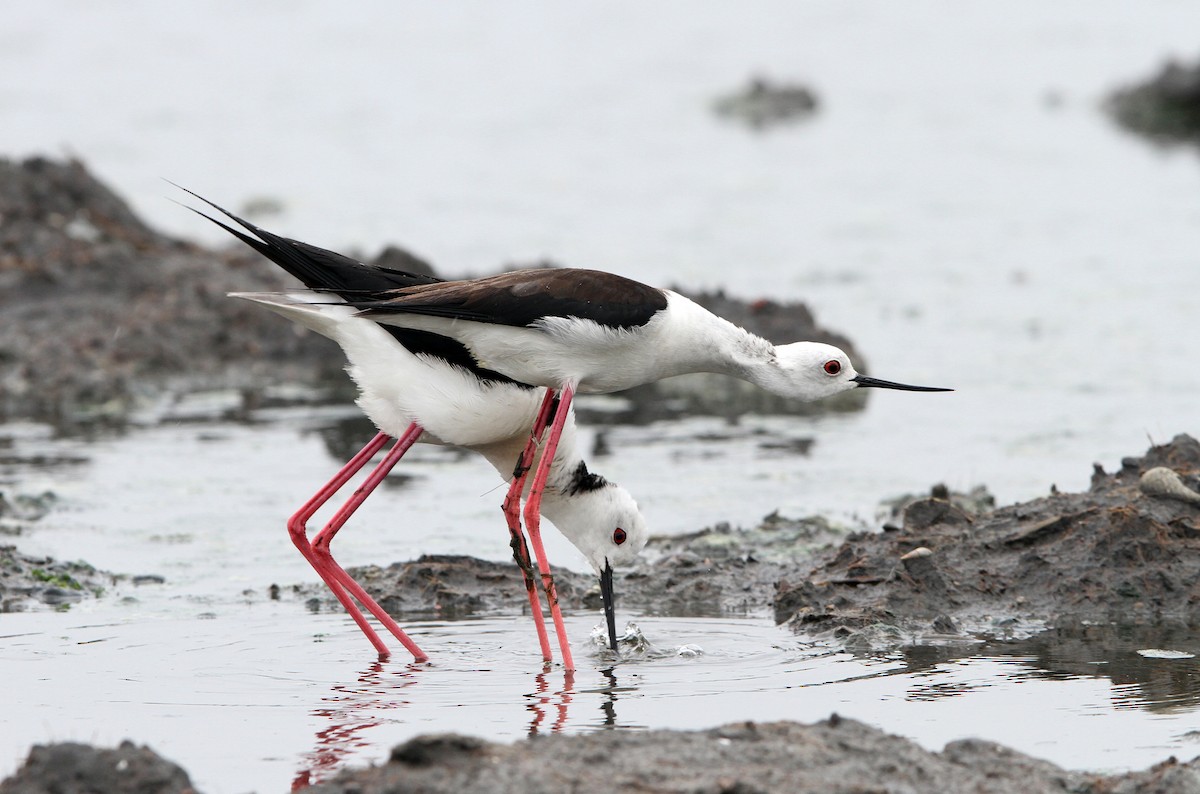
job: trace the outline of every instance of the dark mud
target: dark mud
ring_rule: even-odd
[[[732,724],[696,732],[665,730],[544,736],[504,745],[456,734],[422,735],[394,748],[386,765],[343,772],[331,782],[306,789],[314,794],[383,794],[387,792],[533,792],[604,791],[750,794],[754,792],[880,792],[967,791],[994,794],[1040,793],[1111,794],[1154,791],[1160,794],[1186,794],[1200,790],[1200,761],[1181,764],[1172,759],[1145,771],[1108,777],[1069,771],[987,741],[968,739],[951,742],[940,752],[929,752],[910,741],[835,715],[811,726],[788,722]],[[99,750],[75,743],[35,747],[24,767],[0,785],[0,794],[82,794],[95,791],[161,794],[192,791],[187,774],[177,766],[127,742],[117,750]]]
[[[113,576],[97,570],[85,562],[61,561],[46,557],[33,557],[20,553],[13,545],[0,545],[0,613],[7,612],[24,611],[38,604],[56,607],[65,607],[89,597],[102,595],[114,580]]]
[[[941,487],[896,509],[899,523],[885,522],[881,531],[851,531],[818,517],[794,520],[771,514],[757,527],[741,530],[722,525],[682,536],[652,538],[636,568],[617,574],[616,587],[620,609],[658,616],[739,616],[769,613],[798,632],[835,640],[849,649],[903,646],[926,637],[1025,637],[1051,626],[1063,628],[1093,623],[1121,626],[1200,625],[1200,494],[1200,442],[1182,434],[1167,444],[1153,447],[1141,458],[1125,458],[1119,471],[1109,474],[1096,467],[1090,489],[1082,493],[1059,493],[994,510],[985,490],[955,496]],[[461,556],[427,556],[416,561],[355,569],[368,591],[398,616],[454,617],[524,611],[526,603],[516,566]],[[555,576],[565,608],[598,608],[599,592],[592,576],[558,569]],[[287,591],[308,600],[311,608],[336,608],[333,599],[318,586]],[[1164,471],[1177,472],[1179,493],[1165,493],[1159,480]]]
[[[841,633],[889,627],[905,634],[1001,633],[1021,624],[1071,625],[1086,622],[1138,625],[1172,622],[1195,626],[1200,620],[1200,498],[1194,492],[1200,484],[1200,442],[1181,434],[1168,444],[1154,446],[1141,458],[1125,458],[1119,471],[1108,475],[1097,464],[1087,493],[1061,493],[975,515],[947,500],[932,497],[911,502],[903,509],[903,525],[881,533],[858,533],[781,582],[775,606],[776,619],[806,633],[836,630]],[[1161,483],[1173,479],[1164,470],[1178,474],[1178,493],[1165,493]]]
[[[238,242],[222,250],[211,250],[161,234],[144,223],[79,161],[58,162],[38,157],[19,162],[0,158],[0,317],[0,421],[33,417],[68,429],[98,422],[121,423],[145,397],[218,388],[241,389],[246,411],[263,404],[268,386],[286,382],[318,387],[347,402],[353,394],[341,354],[331,342],[296,327],[253,305],[227,298],[229,291],[277,290],[297,286],[284,273]],[[633,391],[622,419],[647,420],[691,412],[737,415],[750,411],[791,412],[861,407],[861,398],[802,408],[767,396],[748,384],[718,386],[703,377]],[[694,296],[748,328],[780,342],[808,339],[846,343],[818,326],[803,304],[739,301],[720,294]],[[376,259],[384,265],[428,272],[431,265],[392,245]],[[164,182],[164,195],[176,190]]]
[[[421,736],[393,749],[389,763],[377,768],[345,772],[329,784],[312,787],[313,794],[396,792],[505,792],[624,791],[740,793],[821,791],[850,792],[970,791],[975,792],[1114,792],[1123,791],[1192,792],[1200,785],[1200,765],[1167,762],[1144,772],[1110,778],[1068,771],[990,742],[967,739],[950,743],[939,753],[930,753],[910,741],[835,715],[811,726],[788,722],[731,724],[704,731],[603,732],[577,736],[548,736],[504,746],[457,735]]]
[[[162,758],[149,748],[125,741],[116,749],[98,748],[78,743],[67,743],[34,746],[22,767],[12,776],[0,782],[0,794],[148,794],[189,794],[194,791],[187,773],[179,766]]]
[[[759,76],[750,79],[745,87],[715,100],[713,104],[713,111],[720,117],[742,123],[756,131],[780,124],[797,122],[809,118],[817,112],[819,105],[817,94],[810,88],[801,84],[783,83]]]
[[[86,598],[101,595],[115,580],[113,576],[97,570],[85,562],[58,561],[51,558],[29,556],[19,552],[15,546],[0,544],[0,613],[22,611],[40,605],[65,608]],[[33,494],[0,492],[0,536],[18,537],[52,511],[58,500],[52,491]]]
[[[313,372],[340,370],[338,352],[311,334],[302,334],[249,305],[225,297],[232,290],[284,288],[285,280],[252,256],[209,251],[158,233],[139,220],[119,197],[95,179],[79,161],[59,162],[38,158],[17,162],[0,158],[0,317],[0,420],[29,417],[68,427],[99,421],[121,421],[142,397],[165,390],[238,386],[251,390],[268,381],[313,379]]]
[[[618,609],[650,615],[681,617],[742,616],[767,613],[772,607],[780,579],[794,573],[798,559],[811,559],[815,553],[839,541],[848,531],[821,518],[791,519],[771,514],[757,528],[736,530],[724,524],[686,535],[651,538],[636,568],[616,574]],[[513,562],[499,563],[462,555],[425,555],[415,561],[351,568],[350,572],[389,613],[409,619],[444,619],[527,612],[528,604],[519,570]],[[560,568],[552,568],[563,609],[601,609],[601,597],[596,577]],[[270,589],[284,598],[303,599],[311,611],[341,609],[338,603],[321,584]]]
[[[1171,60],[1164,65],[1157,75],[1143,82],[1117,89],[1106,99],[1105,108],[1115,120],[1125,128],[1161,143],[1186,143],[1200,146],[1200,60],[1187,64]]]

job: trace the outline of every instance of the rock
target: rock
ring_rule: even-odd
[[[716,100],[713,104],[713,110],[719,116],[744,123],[756,131],[781,123],[798,121],[813,116],[818,108],[818,100],[814,91],[804,85],[779,83],[760,76],[751,78],[746,87]]]
[[[929,498],[914,501],[905,506],[903,513],[903,528],[908,531],[917,531],[938,525],[957,525],[962,526],[969,525],[972,521],[970,517],[966,512],[949,501],[944,499]]]
[[[1095,473],[1089,491],[1076,494],[1059,493],[971,517],[941,499],[920,500],[906,507],[904,528],[884,533],[854,533],[835,549],[818,554],[811,570],[790,569],[782,574],[787,581],[808,581],[807,586],[780,588],[775,601],[776,616],[803,632],[828,632],[842,627],[854,631],[877,621],[896,628],[899,639],[938,631],[934,621],[947,617],[964,630],[994,635],[998,630],[1009,631],[1014,623],[1040,627],[1090,621],[1123,625],[1178,620],[1189,626],[1200,623],[1200,519],[1188,483],[1200,476],[1200,442],[1181,434],[1168,444],[1151,447],[1141,458],[1127,458],[1116,474]]]
[[[927,751],[908,739],[893,736],[859,722],[834,716],[810,726],[791,722],[735,723],[706,730],[601,731],[577,735],[550,735],[503,745],[450,735],[419,738],[399,747],[384,766],[343,772],[332,781],[312,787],[311,794],[381,794],[385,792],[464,792],[654,791],[664,794],[701,792],[902,791],[974,791],[988,794],[1150,790],[1170,794],[1195,791],[1200,782],[1200,766],[1172,761],[1147,771],[1110,777],[1066,770],[991,742],[972,740],[953,741],[940,753]]]
[[[313,794],[383,794],[387,792],[476,792],[485,793],[582,791],[653,791],[665,794],[824,791],[970,791],[985,794],[1064,794],[1068,792],[1155,792],[1159,794],[1190,794],[1200,788],[1200,760],[1181,764],[1172,758],[1147,770],[1111,776],[1067,770],[989,741],[967,739],[949,742],[941,752],[931,752],[908,740],[836,715],[808,726],[793,722],[737,722],[705,730],[600,731],[574,735],[554,734],[503,745],[460,734],[421,735],[394,748],[386,765],[344,770],[332,780],[306,789]],[[22,769],[0,783],[0,794],[185,794],[193,791],[187,772],[148,749],[125,741],[116,751],[72,743],[34,747]]]
[[[879,514],[894,521],[899,519],[908,520],[905,516],[908,507],[914,502],[931,500],[950,503],[960,514],[968,519],[990,511],[995,508],[995,498],[984,485],[977,485],[966,492],[953,491],[941,482],[930,487],[929,494],[906,494],[881,501],[882,512]],[[922,520],[915,514],[912,519],[918,521]]]
[[[1175,499],[1193,504],[1200,504],[1200,493],[1186,485],[1178,473],[1171,469],[1162,466],[1152,468],[1140,476],[1139,485],[1142,492],[1148,495]]]
[[[34,746],[24,764],[14,775],[0,782],[0,794],[93,794],[98,791],[107,794],[195,794],[188,774],[181,767],[159,756],[147,746],[138,747],[128,740],[115,749],[106,749],[73,742]]]
[[[1162,143],[1186,143],[1200,145],[1200,60],[1186,65],[1170,59],[1156,76],[1142,83],[1117,89],[1107,99],[1105,107],[1118,123],[1130,130]]]
[[[56,606],[73,603],[102,594],[112,576],[102,572],[83,562],[65,562],[43,557],[34,557],[22,554],[12,546],[0,546],[0,612],[23,611],[36,602],[52,606]]]

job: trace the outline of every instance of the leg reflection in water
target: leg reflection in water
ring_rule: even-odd
[[[334,685],[332,691],[311,714],[327,722],[326,726],[317,732],[314,748],[301,756],[301,765],[293,779],[291,790],[295,792],[328,779],[343,766],[348,757],[374,744],[362,735],[386,721],[380,712],[407,706],[410,701],[399,696],[403,690],[417,683],[417,673],[424,668],[411,663],[400,668],[392,664],[388,670],[384,662],[377,661],[372,664],[351,683]]]
[[[542,672],[535,675],[536,691],[527,696],[532,700],[526,707],[535,714],[529,726],[528,734],[530,737],[538,735],[546,718],[546,709],[553,701],[555,712],[555,719],[549,728],[552,733],[559,733],[567,722],[568,708],[572,700],[574,681],[574,675],[570,670],[564,673],[564,681],[562,689],[553,693],[549,693],[548,673]]]

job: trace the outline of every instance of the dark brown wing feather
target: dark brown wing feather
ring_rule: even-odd
[[[224,229],[278,265],[313,290],[337,294],[344,300],[376,300],[396,289],[415,285],[441,283],[434,277],[366,264],[329,250],[277,235],[259,227],[191,191],[186,191],[220,212],[252,234],[247,234],[202,212],[196,212]],[[464,345],[450,338],[427,332],[380,324],[396,341],[411,352],[435,357],[471,372],[482,380],[514,384],[526,388],[533,388],[492,370],[479,366]]]
[[[643,326],[658,312],[667,307],[666,295],[660,290],[617,275],[586,269],[537,269],[511,272],[480,279],[411,286],[391,291],[385,300],[348,300],[366,315],[382,320],[389,314],[411,313],[514,326],[527,326],[544,317],[574,317],[587,319],[608,327],[625,329]]]

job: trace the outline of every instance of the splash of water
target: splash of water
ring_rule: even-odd
[[[619,661],[664,659],[668,658],[695,658],[703,655],[704,651],[699,645],[689,644],[668,648],[658,648],[646,637],[641,628],[635,622],[628,622],[625,626],[622,634],[617,637]],[[594,627],[589,636],[589,643],[595,652],[612,656],[612,652],[609,648],[606,630],[601,623]]]

